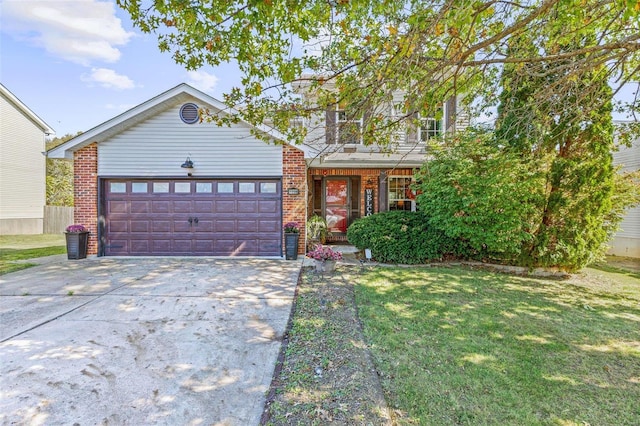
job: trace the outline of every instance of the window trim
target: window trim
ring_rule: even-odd
[[[401,198],[392,198],[391,194],[394,187],[391,182],[395,179],[409,179],[411,184],[415,183],[415,179],[411,176],[403,175],[391,175],[387,177],[387,201],[386,199],[387,207],[387,211],[391,211],[391,203],[395,201],[408,201],[411,203],[411,207],[410,211],[416,211],[416,207],[415,194],[414,194],[413,198],[409,197]]]
[[[339,114],[344,113],[345,116],[348,116],[348,109],[339,105],[336,105],[335,116],[335,131],[336,143],[342,145],[363,145],[363,132],[364,120],[362,115],[357,119],[341,119]],[[359,132],[358,142],[345,142],[341,141],[340,136],[341,127],[349,123],[357,123]]]

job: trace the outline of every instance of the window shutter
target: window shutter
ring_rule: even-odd
[[[335,108],[330,108],[326,110],[326,144],[336,144],[336,130],[337,132],[336,123],[336,112]]]
[[[379,202],[378,211],[381,212],[388,210],[388,180],[386,174],[386,172],[382,171],[379,176],[378,197]]]
[[[454,95],[447,99],[446,103],[445,118],[446,118],[445,123],[445,132],[451,132],[455,131],[455,123],[457,112],[457,105],[456,96]]]
[[[405,119],[406,132],[407,136],[407,143],[412,144],[419,142],[418,139],[419,137],[418,132],[419,128],[415,121],[419,114],[415,113]]]

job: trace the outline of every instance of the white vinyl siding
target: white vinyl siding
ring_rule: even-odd
[[[630,172],[640,170],[640,139],[636,139],[633,143],[631,147],[622,147],[617,151],[613,153],[614,164],[621,167],[621,172]],[[620,225],[620,230],[616,235],[616,237],[640,238],[640,205],[629,209]]]
[[[184,124],[179,116],[179,110],[184,101],[167,110],[105,141],[98,144],[98,173],[102,176],[181,176],[191,172],[194,177],[203,176],[282,176],[282,149],[280,145],[270,144],[251,135],[250,129],[247,125],[239,124],[228,127],[219,127],[212,123]],[[194,162],[194,169],[180,168],[188,156]]]
[[[43,152],[45,148],[45,135],[43,130],[4,96],[0,96],[0,219],[35,219],[42,221],[46,195],[45,190],[45,156]],[[38,232],[42,233],[42,225]]]

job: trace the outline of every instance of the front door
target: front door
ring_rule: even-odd
[[[352,221],[360,217],[360,177],[356,176],[348,177],[318,177],[314,178],[313,189],[313,213],[325,217],[330,232],[334,235],[344,235],[348,227]]]
[[[325,187],[325,217],[330,232],[346,233],[348,220],[349,204],[349,181],[346,179],[327,179]]]

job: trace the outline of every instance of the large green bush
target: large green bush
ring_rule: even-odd
[[[379,213],[359,219],[350,226],[347,231],[348,241],[360,249],[371,248],[373,258],[378,261],[386,263],[418,264],[453,256],[458,257],[469,257],[463,246],[456,240],[447,236],[442,232],[430,226],[427,216],[420,212],[392,211]]]

